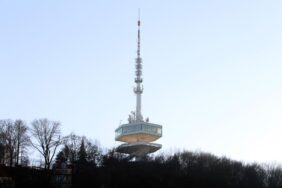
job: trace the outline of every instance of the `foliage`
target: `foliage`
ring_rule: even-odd
[[[73,133],[62,138],[60,131],[60,123],[43,119],[32,121],[32,126],[29,130],[23,120],[0,120],[0,176],[11,176],[15,181],[15,188],[22,187],[53,187],[50,183],[51,175],[55,173],[49,169],[55,155],[57,163],[66,162],[71,165],[72,171],[72,188],[109,187],[107,188],[118,187],[173,187],[208,188],[212,187],[221,188],[282,188],[282,167],[274,165],[247,164],[224,157],[218,157],[209,153],[184,151],[175,153],[170,155],[162,154],[156,156],[150,155],[145,157],[139,161],[135,161],[133,157],[116,152],[115,148],[109,150],[103,154],[99,144],[83,136],[80,136]],[[22,153],[26,153],[30,142],[34,148],[39,151],[44,159],[45,170],[27,167],[21,167],[16,165],[20,160],[22,165],[30,160]],[[63,146],[57,154],[57,148],[62,142]]]
[[[82,138],[81,143],[78,154],[79,159],[79,163],[83,163],[82,164],[86,163],[86,158],[87,156],[84,143],[84,138],[83,140]]]

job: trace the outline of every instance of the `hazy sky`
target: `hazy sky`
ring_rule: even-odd
[[[13,118],[22,118],[29,123],[36,118],[45,118],[61,121],[64,135],[74,132],[100,141],[101,145],[108,148],[119,145],[114,140],[114,130],[122,123],[126,123],[129,112],[135,109],[135,96],[133,92],[134,80],[134,61],[136,50],[138,8],[141,8],[141,55],[143,59],[144,90],[142,107],[143,115],[150,118],[150,122],[163,124],[163,137],[156,143],[161,143],[165,152],[185,149],[195,151],[205,151],[239,160],[265,162],[282,161],[282,5],[282,0],[236,0],[166,1],[162,0],[148,1],[109,1],[105,0],[95,1],[91,0],[85,1],[55,0],[42,1],[20,0],[16,1],[0,0],[0,119]]]

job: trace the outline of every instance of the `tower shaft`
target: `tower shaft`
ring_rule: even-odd
[[[141,96],[143,92],[143,86],[141,86],[142,81],[143,83],[142,74],[142,59],[140,56],[140,27],[141,23],[139,19],[138,22],[138,33],[137,50],[137,57],[135,60],[135,66],[136,70],[135,75],[136,75],[135,80],[136,86],[134,89],[134,91],[136,95],[136,122],[141,122],[143,121],[143,117],[141,111]]]

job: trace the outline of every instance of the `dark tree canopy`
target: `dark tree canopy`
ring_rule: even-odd
[[[81,142],[80,148],[78,154],[80,164],[81,163],[86,163],[87,159],[86,161],[87,156],[85,148],[84,139],[82,139]]]
[[[149,155],[143,158],[139,161],[135,161],[133,157],[116,152],[115,148],[103,152],[98,143],[91,140],[83,136],[78,136],[74,132],[62,138],[60,131],[60,123],[46,119],[34,120],[28,130],[24,121],[20,120],[13,121],[9,120],[0,120],[0,176],[7,176],[12,177],[16,182],[9,187],[21,188],[26,187],[30,188],[41,187],[51,188],[59,185],[54,183],[54,179],[58,178],[56,175],[56,170],[71,170],[72,188],[86,188],[99,187],[116,188],[123,187],[145,188],[156,187],[169,188],[173,187],[182,188],[261,188],[282,188],[282,168],[278,165],[263,165],[254,163],[250,164],[229,159],[225,157],[218,157],[210,153],[185,151],[172,154]],[[20,162],[22,164],[29,159],[22,155],[29,150],[28,143],[31,143],[34,148],[39,151],[44,159],[45,169],[26,167],[15,165]],[[53,162],[56,155],[56,163],[50,171],[50,166]],[[61,143],[62,148],[58,148]],[[0,187],[3,187],[0,181]]]

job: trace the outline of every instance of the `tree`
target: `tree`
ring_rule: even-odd
[[[63,138],[64,148],[61,150],[63,151],[66,158],[72,163],[73,163],[78,160],[78,154],[81,143],[82,137],[74,134],[75,133],[71,133],[71,134]]]
[[[5,158],[5,147],[0,141],[0,164],[4,164]]]
[[[113,166],[113,164],[124,163],[125,163],[129,162],[132,158],[131,156],[127,156],[127,155],[122,153],[116,152],[116,148],[111,148],[113,149],[108,150],[106,154],[101,157],[103,157],[102,160],[102,165],[105,166]]]
[[[40,119],[38,120],[34,120],[32,123],[31,133],[34,139],[31,143],[32,146],[43,156],[44,160],[44,168],[46,169],[50,169],[50,166],[53,160],[55,154],[58,147],[61,143],[61,139],[60,132],[61,134],[60,127],[60,123],[55,121],[50,121],[47,119]]]
[[[266,177],[267,181],[267,184],[269,188],[281,188],[282,186],[282,170],[281,166],[273,164],[274,165],[267,165],[265,168],[267,179]]]
[[[15,132],[15,136],[16,142],[15,153],[16,159],[15,164],[17,165],[19,164],[20,156],[24,156],[22,155],[26,152],[26,148],[29,144],[30,143],[30,139],[27,133],[28,132],[28,128],[25,123],[25,122],[21,120],[17,120],[14,122]]]
[[[80,164],[81,163],[85,163],[86,161],[87,154],[85,149],[84,138],[82,138],[80,148],[78,154]]]
[[[61,149],[60,153],[59,151],[56,157],[56,163],[59,162],[60,163],[68,161],[67,160],[66,152],[65,151],[67,148],[68,147],[64,147],[62,151]]]
[[[87,140],[86,138],[86,143],[85,145],[87,157],[87,161],[92,164],[96,166],[100,166],[102,163],[102,152],[97,141],[94,144],[91,140]]]
[[[0,131],[0,139],[1,149],[2,147],[0,154],[2,156],[1,158],[4,164],[4,158],[6,154],[8,157],[8,161],[10,167],[14,164],[19,164],[20,156],[23,156],[25,150],[28,145],[29,141],[29,137],[27,133],[28,129],[24,121],[20,120],[13,121],[11,120],[1,120],[0,123],[1,130]]]
[[[4,164],[5,160],[5,147],[4,132],[3,130],[4,128],[1,121],[0,122],[0,164]]]
[[[7,151],[8,161],[9,166],[12,166],[13,164],[13,160],[15,156],[16,140],[15,132],[15,128],[13,123],[12,121],[8,119],[9,120],[1,120],[0,122],[2,142],[3,146],[5,147],[4,154],[4,156]]]
[[[102,162],[102,152],[99,146],[99,145],[98,141],[93,142],[92,140],[85,138],[87,137],[75,135],[76,134],[72,133],[69,135],[64,137],[63,140],[64,146],[58,154],[57,157],[58,159],[62,159],[62,157],[69,161],[73,164],[75,162],[84,161],[96,166],[100,166]],[[83,159],[78,157],[82,157],[86,159]],[[82,139],[83,141],[83,146],[82,143]]]

